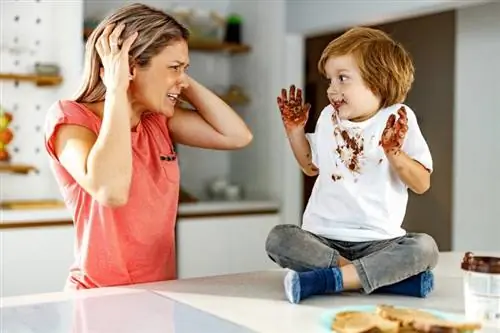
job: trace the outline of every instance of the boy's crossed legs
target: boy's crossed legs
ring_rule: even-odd
[[[433,278],[430,270],[436,266],[438,258],[438,248],[433,238],[426,234],[410,233],[404,236],[389,240],[365,242],[350,242],[329,240],[306,231],[295,225],[277,225],[270,233],[266,242],[266,250],[270,258],[283,268],[288,268],[292,270],[286,277],[286,287],[287,296],[291,302],[297,303],[303,298],[316,294],[339,292],[343,290],[355,290],[362,289],[365,293],[384,292],[424,297],[433,289]]]

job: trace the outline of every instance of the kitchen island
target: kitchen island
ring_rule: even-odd
[[[237,333],[264,332],[309,333],[326,332],[320,318],[331,308],[352,305],[374,305],[379,303],[434,309],[463,315],[464,305],[460,264],[463,253],[442,253],[435,271],[436,287],[433,293],[426,299],[384,295],[365,296],[354,293],[342,295],[313,297],[297,305],[288,303],[283,293],[283,278],[285,271],[280,269],[248,273],[196,278],[123,287],[106,288],[70,293],[57,293],[3,298],[1,303],[2,321],[2,333],[69,332],[87,333],[138,332],[180,332],[233,332]]]

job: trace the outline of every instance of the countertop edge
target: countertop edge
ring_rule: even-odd
[[[213,202],[193,203],[179,204],[177,219],[196,219],[220,217],[245,216],[259,215],[278,214],[280,209],[279,203],[271,201],[245,201],[241,202]],[[20,210],[16,211],[12,210],[0,210],[0,230],[7,229],[50,227],[73,225],[72,217],[64,207],[59,209],[42,209]],[[39,213],[37,219],[33,219],[32,215]]]

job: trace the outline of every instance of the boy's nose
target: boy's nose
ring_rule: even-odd
[[[339,90],[337,86],[333,84],[330,84],[327,90],[327,94],[330,96],[336,95],[339,94]]]

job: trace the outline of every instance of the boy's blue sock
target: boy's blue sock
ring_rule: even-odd
[[[319,269],[303,272],[289,271],[285,277],[284,284],[286,296],[291,303],[297,304],[302,300],[310,296],[317,295],[340,292],[343,290],[343,279],[341,271],[337,266],[333,268]]]
[[[434,277],[432,272],[428,270],[391,285],[388,285],[377,289],[372,293],[382,294],[380,293],[390,294],[394,294],[408,296],[419,297],[424,298],[433,291],[434,285]]]

